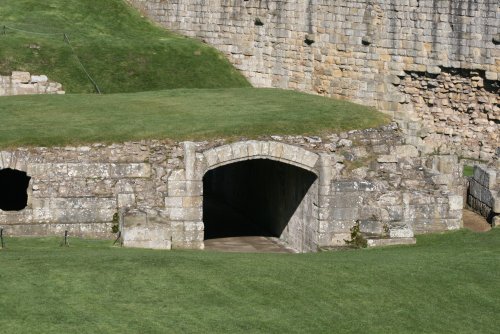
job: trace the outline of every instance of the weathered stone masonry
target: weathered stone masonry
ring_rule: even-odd
[[[444,153],[453,152],[462,156],[489,160],[500,143],[499,75],[500,71],[500,5],[497,0],[356,0],[351,1],[333,0],[247,0],[127,0],[155,21],[172,30],[201,39],[221,50],[254,86],[293,89],[339,98],[344,98],[393,113],[402,126],[409,133],[409,143],[417,145],[422,149]]]
[[[60,83],[51,81],[44,75],[32,75],[28,72],[15,71],[9,76],[0,76],[0,96],[22,95],[33,94],[63,94],[65,93]]]
[[[8,168],[27,172],[31,178],[28,188],[28,206],[20,211],[0,211],[0,225],[9,235],[37,235],[58,234],[68,229],[71,235],[110,237],[113,214],[119,213],[124,229],[124,239],[128,245],[169,248],[203,248],[204,233],[203,212],[203,178],[209,171],[247,161],[269,160],[297,167],[313,174],[316,178],[279,236],[280,241],[298,251],[314,251],[321,247],[343,244],[356,220],[360,222],[363,231],[375,235],[396,238],[410,238],[415,234],[461,228],[462,193],[459,167],[454,156],[439,156],[423,157],[414,146],[405,145],[396,127],[390,126],[377,130],[353,131],[323,138],[309,137],[277,137],[228,143],[221,140],[210,142],[188,142],[148,141],[109,145],[97,144],[81,147],[47,148],[20,148],[0,153],[0,169]]]

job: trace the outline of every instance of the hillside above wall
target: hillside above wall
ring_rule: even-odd
[[[164,30],[145,19],[135,10],[131,8],[122,0],[49,0],[45,1],[31,0],[3,0],[1,4],[0,25],[0,75],[6,76],[16,71],[44,74],[54,81],[62,84],[65,91],[69,93],[92,93],[97,91],[96,85],[102,93],[132,92],[178,88],[201,88],[248,87],[249,83],[216,49],[200,42]]]

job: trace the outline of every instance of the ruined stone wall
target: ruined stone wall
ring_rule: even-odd
[[[11,76],[0,76],[0,96],[22,95],[33,94],[65,94],[60,83],[49,81],[46,75],[32,75],[28,72],[13,71]]]
[[[134,6],[155,21],[168,28],[189,36],[199,38],[221,50],[254,86],[293,89],[339,98],[344,98],[393,113],[410,135],[410,142],[431,151],[450,152],[473,158],[490,159],[495,148],[500,146],[499,127],[500,7],[498,0],[355,0],[351,1],[333,0],[205,0],[127,0]],[[427,78],[437,79],[438,87],[429,88]],[[444,104],[446,98],[452,99],[453,103]],[[408,83],[408,78],[419,82]],[[474,86],[479,81],[483,86]]]
[[[7,235],[43,235],[62,234],[66,229],[74,236],[111,237],[111,227],[115,213],[120,217],[125,238],[131,245],[170,248],[203,248],[203,176],[210,170],[239,161],[254,159],[270,159],[299,167],[318,175],[317,184],[309,189],[317,194],[312,197],[314,208],[311,219],[305,226],[291,229],[282,242],[292,242],[296,251],[310,251],[325,246],[341,245],[349,236],[349,230],[358,220],[364,233],[395,238],[409,238],[415,234],[461,228],[462,193],[460,168],[456,156],[424,156],[413,146],[404,144],[398,126],[392,125],[376,130],[354,131],[322,137],[280,136],[267,137],[256,140],[227,143],[223,140],[207,142],[190,142],[148,141],[109,145],[99,144],[77,147],[47,148],[21,148],[0,152],[0,169],[8,168],[24,171],[31,177],[28,189],[28,206],[20,211],[0,211],[0,225]]]
[[[495,226],[500,226],[500,172],[492,166],[489,168],[477,165],[474,168],[474,173],[472,177],[469,181],[469,187],[467,197],[467,203],[472,209],[485,217],[491,223]]]

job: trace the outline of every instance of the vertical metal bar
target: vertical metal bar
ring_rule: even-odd
[[[69,231],[65,230],[64,241],[64,246],[68,246],[69,245],[68,242],[67,237],[68,239],[68,232]]]
[[[0,248],[5,248],[5,245],[3,235],[3,228],[1,228],[0,231],[0,238],[1,242],[0,243],[1,247]]]

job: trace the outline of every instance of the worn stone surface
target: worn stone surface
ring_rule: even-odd
[[[13,71],[11,76],[0,76],[0,96],[20,95],[37,94],[63,94],[65,93],[60,83],[51,81],[44,75],[32,75],[28,72]]]
[[[216,47],[257,87],[273,87],[297,90],[344,99],[376,107],[394,116],[408,136],[407,142],[427,151],[443,154],[454,154],[490,161],[496,148],[500,146],[499,130],[500,44],[500,7],[497,0],[454,1],[420,0],[391,1],[387,0],[341,0],[291,1],[219,0],[204,1],[192,0],[126,0],[145,14],[167,28],[188,36],[198,38]]]

